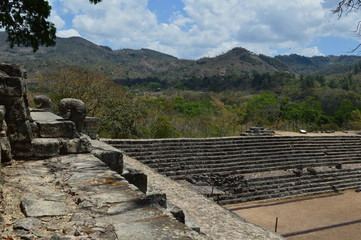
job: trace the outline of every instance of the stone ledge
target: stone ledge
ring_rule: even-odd
[[[103,142],[95,140],[91,140],[92,148],[93,146],[92,153],[93,155],[108,165],[110,168],[118,173],[122,173],[123,171],[123,155],[121,151]]]
[[[142,171],[147,175],[150,189],[156,189],[166,194],[168,203],[179,207],[184,211],[185,217],[185,223],[189,226],[193,224],[196,228],[200,227],[200,231],[212,239],[218,239],[237,240],[241,239],[258,240],[284,239],[284,238],[271,231],[262,228],[250,223],[244,222],[243,219],[220,206],[211,200],[204,197],[160,174],[136,160],[124,155],[124,161],[127,166]]]
[[[74,122],[70,121],[64,121],[66,120],[62,121],[44,122],[36,122],[38,126],[39,134],[40,137],[45,138],[78,138],[79,136],[78,131],[77,133],[76,128]]]

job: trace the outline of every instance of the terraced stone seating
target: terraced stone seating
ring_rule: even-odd
[[[106,142],[117,148],[123,150],[126,154],[155,169],[159,172],[175,180],[186,180],[196,185],[204,185],[213,186],[226,193],[213,198],[221,204],[225,204],[264,199],[289,197],[299,195],[317,194],[353,188],[361,187],[361,136],[350,136],[332,136],[312,137],[308,136],[238,137],[198,139],[128,140],[107,140]]]

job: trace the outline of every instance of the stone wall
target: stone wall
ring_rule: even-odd
[[[26,151],[30,147],[33,136],[33,123],[30,114],[25,81],[26,76],[26,72],[20,65],[10,64],[0,64],[0,105],[4,106],[6,110],[5,121],[7,124],[7,134],[10,141],[14,157],[16,157],[18,152]]]

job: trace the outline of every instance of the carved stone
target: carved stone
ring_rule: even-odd
[[[78,99],[70,98],[65,98],[60,101],[59,106],[59,112],[66,118],[67,118],[75,123],[77,131],[80,133],[82,133],[84,122],[84,121],[86,117],[87,110],[85,105],[84,102]]]
[[[37,106],[37,107],[41,109],[45,109],[50,110],[52,105],[52,101],[51,100],[48,96],[44,95],[39,95],[34,97],[34,102]]]

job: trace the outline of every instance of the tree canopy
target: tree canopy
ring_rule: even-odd
[[[51,7],[48,1],[44,0],[0,0],[0,28],[4,28],[8,35],[7,40],[11,47],[18,46],[32,47],[34,52],[37,51],[40,45],[51,46],[55,45],[56,35],[56,29],[54,24],[48,20],[51,12]],[[102,0],[89,0],[91,3],[96,4]]]

